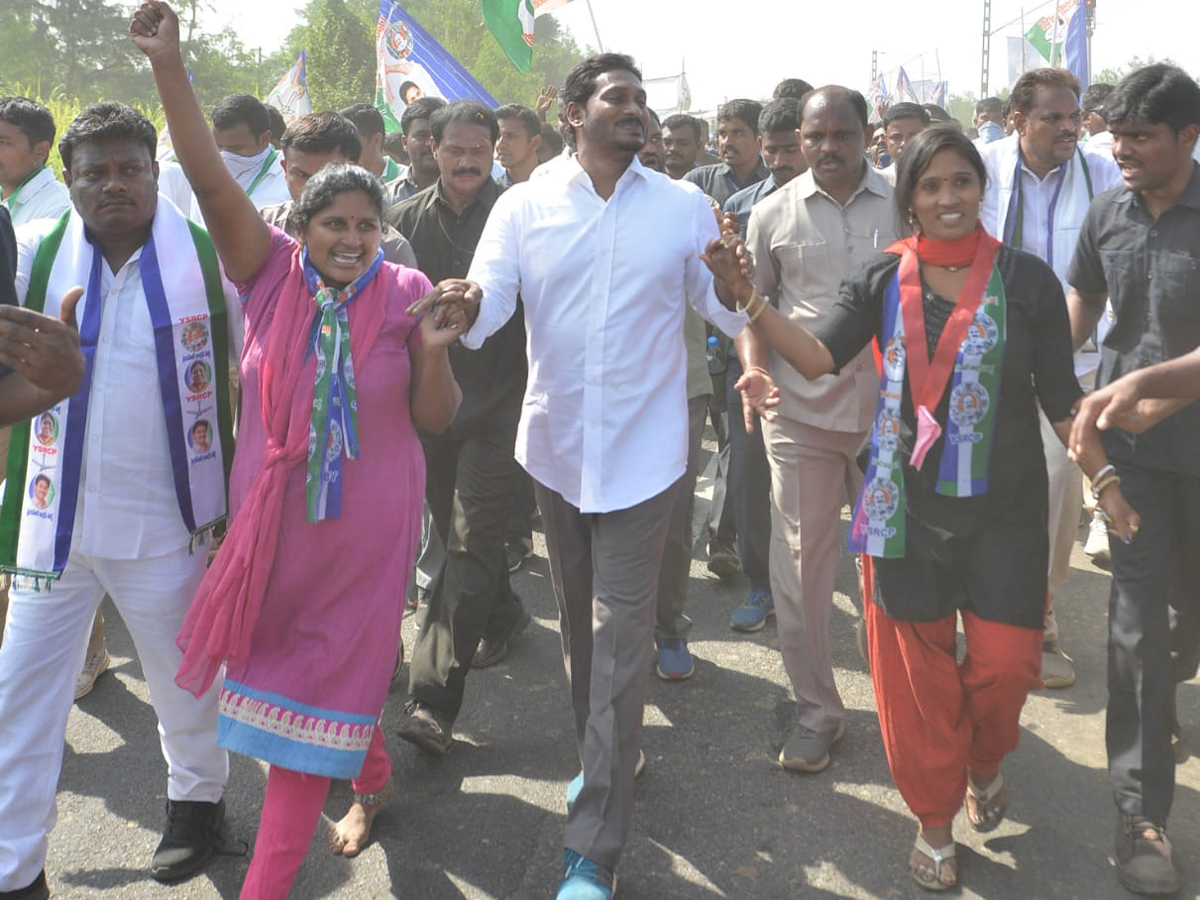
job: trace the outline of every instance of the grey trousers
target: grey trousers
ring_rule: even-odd
[[[656,608],[655,638],[684,638],[693,623],[683,612],[686,604],[693,543],[693,516],[695,504],[695,489],[700,462],[702,438],[707,411],[708,395],[703,395],[689,400],[689,439],[687,469],[680,481],[670,522],[660,570]]]
[[[587,515],[535,479],[535,492],[543,518],[552,583],[558,605],[565,666],[571,693],[578,750],[584,777],[583,787],[567,816],[564,846],[608,868],[616,867],[626,840],[632,812],[634,772],[641,741],[643,708],[651,674],[656,593],[663,549],[679,483],[626,510]]]

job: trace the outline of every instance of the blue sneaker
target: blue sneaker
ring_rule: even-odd
[[[583,786],[584,782],[583,773],[581,772],[569,783],[566,794],[566,808],[569,813]],[[643,751],[639,749],[638,757],[635,766],[634,774],[636,779],[640,779],[644,772],[647,764],[647,761]]]
[[[757,632],[765,626],[767,619],[775,614],[773,598],[769,591],[755,587],[750,592],[745,602],[731,613],[730,625],[733,630],[744,632]]]
[[[688,648],[687,641],[681,638],[664,638],[656,640],[657,654],[656,673],[662,679],[670,681],[686,680],[694,674],[694,662]]]
[[[557,894],[557,900],[612,900],[615,884],[615,874],[610,870],[568,848],[564,854],[565,873]]]

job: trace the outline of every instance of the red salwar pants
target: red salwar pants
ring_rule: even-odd
[[[893,619],[870,597],[873,583],[870,557],[864,557],[864,608],[872,679],[883,740],[892,777],[905,802],[924,827],[948,826],[964,800],[969,770],[981,781],[996,773],[1004,757],[1018,746],[1019,716],[1029,691],[1042,688],[1040,676],[1043,631],[985,620],[966,610],[961,612],[966,640],[966,656],[960,664],[956,658],[956,615],[935,621],[913,622]]]

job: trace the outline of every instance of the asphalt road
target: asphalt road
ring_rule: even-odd
[[[618,897],[624,900],[710,900],[714,898],[898,898],[927,896],[908,877],[906,861],[916,827],[888,776],[868,675],[854,648],[854,567],[843,558],[832,627],[839,686],[848,710],[846,733],[826,771],[815,776],[785,772],[774,762],[795,716],[773,622],[755,636],[731,632],[727,617],[748,589],[741,579],[723,585],[706,572],[701,541],[692,570],[690,609],[696,677],[681,684],[654,680],[646,710],[644,748],[650,765],[639,785],[632,835],[621,866]],[[559,877],[565,786],[578,771],[554,603],[539,534],[538,554],[513,581],[535,618],[503,663],[471,674],[455,745],[445,758],[430,758],[393,736],[405,698],[395,690],[384,714],[397,785],[396,797],[376,822],[374,843],[356,860],[331,856],[321,827],[291,896],[298,899],[513,900],[552,898]],[[1116,884],[1111,859],[1115,815],[1104,767],[1105,642],[1108,578],[1077,549],[1072,575],[1058,611],[1065,649],[1076,661],[1079,678],[1074,687],[1032,695],[1024,711],[1021,745],[1004,765],[1011,798],[1008,819],[991,835],[975,835],[960,816],[956,823],[962,889],[951,896],[1000,900],[1104,900],[1132,897]],[[108,608],[108,641],[115,665],[70,717],[59,798],[59,820],[50,842],[48,873],[54,898],[207,900],[236,898],[248,864],[244,856],[219,857],[203,874],[179,886],[158,886],[146,873],[163,821],[165,770],[140,669],[119,617]],[[1182,764],[1170,832],[1185,875],[1184,897],[1200,897],[1200,762]],[[234,756],[227,797],[231,837],[253,844],[264,784],[264,768],[254,760]],[[1200,691],[1191,683],[1180,688],[1179,711],[1186,734],[1200,747]],[[337,820],[350,802],[349,784],[337,783],[324,811]],[[407,620],[404,629],[410,647],[416,622]]]

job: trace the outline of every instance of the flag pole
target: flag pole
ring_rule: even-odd
[[[591,2],[591,0],[585,0],[591,20],[599,49],[601,53],[605,52],[602,40],[598,28]]]
[[[1061,9],[1057,3],[1053,12],[1054,18],[1051,45],[1051,51],[1050,64],[1052,68],[1058,64],[1058,58],[1059,54],[1057,38],[1060,14]]]

